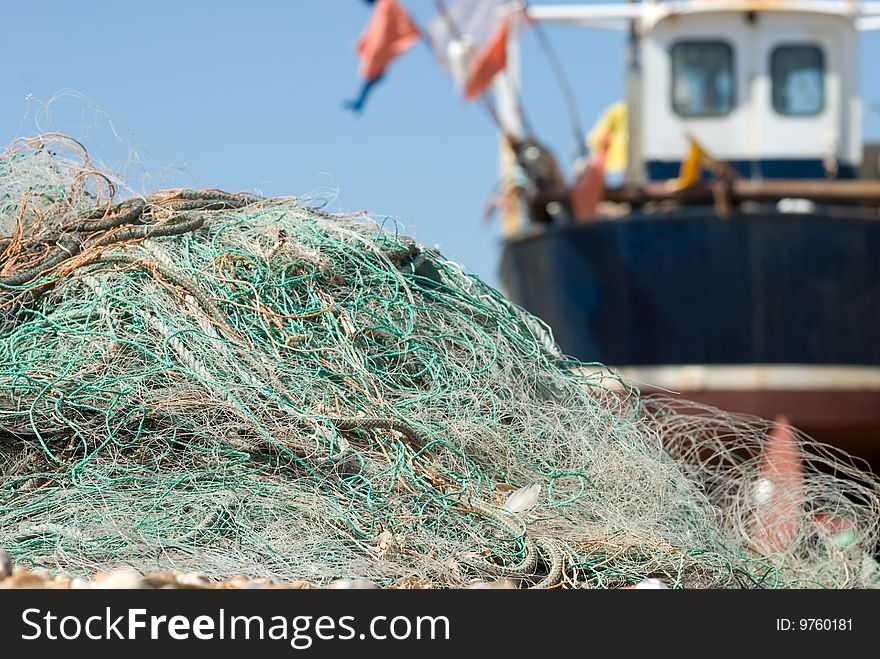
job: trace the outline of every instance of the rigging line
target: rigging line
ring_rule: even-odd
[[[455,21],[442,0],[435,0],[435,5],[440,15],[446,24],[447,28],[455,39],[461,40],[463,36]],[[479,99],[484,108],[496,125],[500,132],[505,133],[507,132],[504,127],[497,112],[497,109],[492,101],[483,94]],[[426,31],[422,31],[429,46],[433,47]]]
[[[463,35],[443,0],[433,0],[439,14],[446,24],[451,35],[456,39],[461,40]],[[532,125],[527,116],[524,110],[523,101],[518,86],[514,84],[510,77],[507,77],[507,84],[510,85],[517,100],[517,113],[521,119],[524,127],[528,134],[533,134]],[[486,95],[481,95],[480,100],[483,106],[489,114],[502,134],[508,135],[508,132],[501,119],[496,106]],[[430,39],[426,38],[430,44]]]
[[[523,0],[524,15],[533,29],[539,44],[548,60],[561,91],[575,141],[578,156],[587,156],[587,151],[585,139],[586,134],[582,125],[573,88],[555,49],[542,24],[538,21],[533,20],[528,16],[529,0]]]

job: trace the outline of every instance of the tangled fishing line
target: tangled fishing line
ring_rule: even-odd
[[[20,564],[83,575],[124,565],[146,572],[170,568],[199,570],[216,579],[239,573],[323,583],[335,578],[366,578],[388,586],[460,586],[474,580],[510,577],[523,586],[620,587],[654,576],[683,587],[876,586],[878,483],[844,455],[795,436],[767,459],[768,423],[646,400],[607,370],[588,367],[561,356],[543,325],[438,253],[365,218],[329,215],[288,200],[212,191],[173,190],[117,201],[111,179],[93,169],[84,150],[68,137],[49,135],[15,143],[0,159],[0,542]]]

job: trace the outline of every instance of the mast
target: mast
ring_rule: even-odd
[[[494,83],[498,119],[502,129],[499,134],[499,162],[501,189],[504,198],[501,217],[501,231],[503,239],[515,235],[522,229],[524,221],[524,211],[516,189],[511,185],[516,165],[516,157],[508,142],[508,136],[520,138],[523,130],[519,101],[520,89],[520,57],[519,38],[521,27],[521,11],[517,10],[510,12],[510,28],[507,45],[507,65],[502,75],[498,75]]]
[[[629,20],[629,34],[627,46],[626,65],[626,87],[625,94],[627,106],[627,129],[628,133],[627,148],[627,163],[625,177],[626,183],[632,185],[641,185],[645,179],[644,164],[642,150],[642,132],[641,115],[642,111],[641,66],[641,47],[640,43],[641,25],[639,18],[634,17]],[[630,4],[635,4],[640,0],[629,0]]]

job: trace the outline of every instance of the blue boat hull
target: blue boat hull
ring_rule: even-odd
[[[662,216],[632,216],[571,227],[557,228],[508,241],[502,254],[501,277],[507,296],[547,322],[564,352],[586,362],[599,362],[620,368],[644,391],[676,392],[684,399],[732,411],[770,418],[780,415],[815,438],[867,459],[880,474],[880,235],[880,219],[824,215],[740,214],[723,221],[710,212],[691,209]]]
[[[500,276],[508,297],[548,322],[563,351],[580,359],[615,365],[717,364],[821,364],[880,365],[880,219],[823,215],[741,214],[722,221],[709,211],[665,216],[634,216],[554,229],[508,241],[504,247]]]

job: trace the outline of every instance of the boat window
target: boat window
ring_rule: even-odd
[[[778,47],[773,52],[771,58],[772,92],[773,106],[776,112],[783,115],[806,116],[819,114],[824,108],[824,58],[821,49],[812,45],[787,45]]]
[[[683,117],[718,117],[726,115],[733,109],[735,101],[735,82],[733,66],[733,52],[731,46],[721,41],[680,41],[671,48],[672,72],[672,100],[674,112]]]

